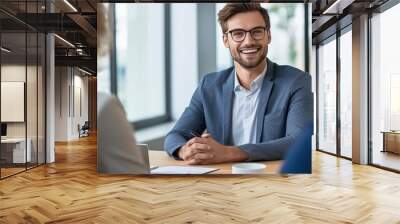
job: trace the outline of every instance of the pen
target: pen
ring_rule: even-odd
[[[194,137],[200,137],[200,135],[199,135],[195,132],[191,131],[190,134]]]
[[[151,168],[150,169],[150,170],[154,170],[158,168],[159,168],[159,166],[155,166]]]
[[[204,134],[208,134],[207,130],[205,130],[202,135],[200,135],[193,131],[191,131],[191,135],[195,137],[200,137],[201,139]],[[207,136],[209,135],[205,136],[205,137],[209,137]]]
[[[182,131],[188,133],[194,137],[198,137],[200,138],[203,136],[201,135],[196,132],[192,130],[186,129],[182,129]],[[205,129],[204,134],[208,134],[207,129],[206,131]]]

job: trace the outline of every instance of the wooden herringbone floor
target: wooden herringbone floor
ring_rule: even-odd
[[[227,176],[158,177],[134,176],[101,176],[96,173],[96,142],[94,136],[80,141],[57,145],[55,164],[43,166],[9,178],[0,182],[0,223],[174,223],[324,223],[400,223],[400,175],[368,166],[352,165],[350,161],[336,158],[316,151],[313,155],[313,174],[286,177],[276,176],[243,176],[239,177]]]

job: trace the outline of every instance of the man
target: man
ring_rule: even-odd
[[[193,95],[190,104],[185,110],[170,133],[166,136],[165,149],[168,154],[176,159],[184,160],[188,164],[207,164],[242,161],[273,160],[278,160],[282,158],[298,136],[312,123],[313,115],[313,99],[311,91],[311,78],[308,74],[290,66],[284,66],[278,65],[266,58],[271,40],[270,22],[268,12],[257,3],[228,3],[218,14],[220,24],[222,28],[224,45],[229,49],[234,62],[234,66],[226,70],[206,75],[202,80]]]

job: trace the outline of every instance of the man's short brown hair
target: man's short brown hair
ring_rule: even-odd
[[[233,16],[239,13],[254,11],[256,11],[260,12],[260,13],[264,19],[266,26],[267,30],[271,29],[270,28],[270,24],[269,15],[267,9],[261,7],[260,3],[227,3],[218,13],[218,20],[221,26],[223,32],[224,34],[227,30],[227,21]]]

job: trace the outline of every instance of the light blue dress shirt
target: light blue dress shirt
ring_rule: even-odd
[[[259,95],[260,91],[265,75],[267,68],[267,64],[261,74],[254,80],[252,82],[249,90],[240,85],[236,71],[235,73],[234,96],[232,114],[232,141],[233,145],[237,146],[252,143],[256,143],[256,139],[257,135],[256,131],[257,123],[256,113],[259,100]]]

